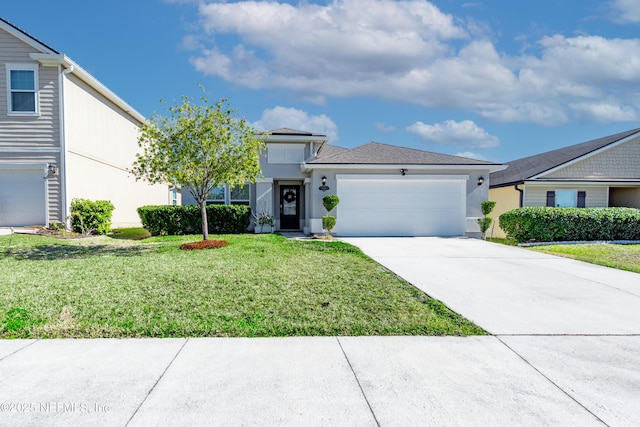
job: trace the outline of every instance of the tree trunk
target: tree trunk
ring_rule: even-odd
[[[200,201],[200,205],[202,221],[202,228],[203,240],[209,240],[208,228],[208,224],[206,208],[206,201]]]

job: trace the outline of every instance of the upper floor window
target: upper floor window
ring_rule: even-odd
[[[267,151],[268,163],[273,164],[298,164],[304,161],[305,144],[273,143],[268,145]]]
[[[38,90],[38,80],[37,65],[7,65],[8,114],[21,115],[34,115],[38,113],[38,101],[37,96]]]

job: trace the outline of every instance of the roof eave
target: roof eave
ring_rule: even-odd
[[[492,172],[504,169],[507,166],[499,164],[419,164],[403,163],[393,164],[385,163],[387,164],[369,163],[365,164],[359,163],[326,163],[314,162],[312,163],[303,163],[301,167],[303,171],[308,172],[314,169],[353,169],[357,170],[366,169],[373,169],[390,170],[402,168],[404,169],[425,171],[432,170],[436,171],[456,169],[488,171]]]

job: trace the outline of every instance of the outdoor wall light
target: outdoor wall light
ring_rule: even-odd
[[[322,184],[319,188],[319,190],[324,191],[322,192],[329,190],[329,188],[326,184],[327,179],[326,176],[322,176],[321,180]]]
[[[48,176],[54,176],[58,175],[58,169],[55,164],[48,164],[47,168],[47,172]]]
[[[400,172],[402,176],[405,176],[407,171],[409,170],[407,169],[402,168],[401,170],[400,168]]]
[[[484,179],[481,175],[478,179],[477,184],[479,186],[483,184],[484,183]]]

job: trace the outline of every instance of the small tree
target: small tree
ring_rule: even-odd
[[[323,197],[323,205],[329,214],[339,203],[339,196],[331,194]],[[335,227],[336,221],[336,217],[329,215],[325,215],[327,216],[323,216],[322,221],[323,227],[327,232],[328,237],[331,237],[331,230]]]
[[[490,227],[494,218],[488,216],[493,210],[496,204],[496,201],[481,201],[481,209],[483,217],[478,219],[478,223],[482,234],[482,239],[486,240],[486,232]]]
[[[235,111],[230,107],[227,99],[221,99],[212,105],[206,97],[202,96],[200,104],[195,104],[188,96],[182,96],[182,104],[169,107],[169,113],[167,117],[154,113],[153,117],[141,127],[138,143],[144,152],[138,154],[131,171],[136,177],[146,179],[151,183],[168,183],[186,188],[198,203],[201,211],[203,240],[208,240],[206,201],[209,193],[220,184],[239,185],[249,182],[255,182],[255,178],[261,173],[259,157],[265,145],[262,137],[257,137],[254,129],[243,119],[235,118]]]

